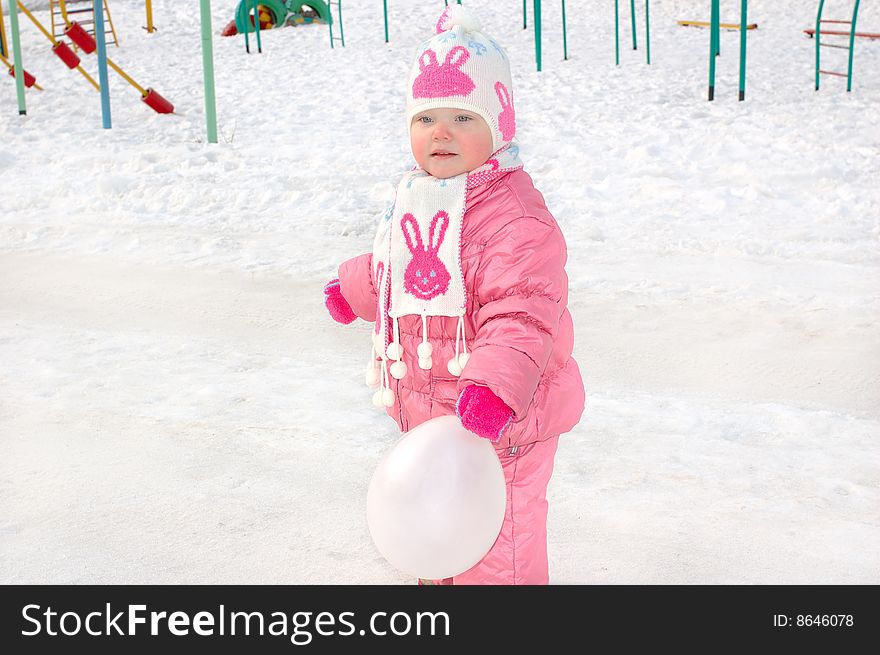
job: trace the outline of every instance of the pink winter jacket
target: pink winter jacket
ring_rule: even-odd
[[[461,243],[461,261],[467,294],[465,336],[470,357],[460,377],[452,377],[446,364],[454,355],[457,317],[430,317],[428,337],[434,348],[432,370],[422,370],[417,364],[417,346],[422,340],[421,316],[404,316],[399,319],[400,339],[408,372],[401,381],[389,376],[397,400],[387,411],[404,432],[433,417],[454,414],[458,395],[466,386],[474,384],[488,387],[514,411],[514,417],[495,446],[500,449],[547,439],[571,430],[578,422],[585,406],[585,390],[577,363],[572,357],[574,332],[568,305],[568,279],[564,267],[567,256],[565,239],[528,174],[520,169],[467,192]],[[357,315],[367,321],[376,321],[378,304],[372,273],[372,253],[367,253],[344,262],[338,270],[341,292]]]

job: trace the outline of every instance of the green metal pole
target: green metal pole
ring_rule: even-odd
[[[523,29],[527,29],[527,0],[523,0]]]
[[[564,54],[564,60],[568,60],[567,47],[567,34],[566,19],[565,4],[565,0],[562,0],[562,22],[563,32]]]
[[[342,12],[342,4],[340,0],[337,3],[340,35],[341,44],[343,48],[345,47],[344,36],[344,30]]]
[[[814,36],[815,38],[815,90],[819,90],[820,84],[820,24],[824,3],[825,0],[820,0],[819,7],[817,13],[816,23]]]
[[[710,52],[708,100],[713,102],[714,98],[715,68],[716,49],[715,34],[715,27],[719,19],[719,0],[712,0],[711,8],[710,31]]]
[[[21,115],[26,115],[26,111],[24,79],[24,68],[21,49],[18,16],[17,0],[11,0],[9,13],[10,17],[10,22],[13,44],[13,55],[16,90],[19,113]]]
[[[635,0],[631,0],[631,24],[632,34],[633,50],[637,50],[636,29],[635,7],[634,4]]]
[[[261,44],[261,35],[259,15],[259,0],[255,0],[254,5],[254,23],[256,38],[258,49],[258,53],[262,53]]]
[[[201,39],[205,96],[206,119],[208,139],[209,143],[217,144],[217,128],[215,94],[213,60],[210,0],[200,0],[201,34]]]
[[[614,4],[615,8],[615,65],[619,65],[619,13],[618,0],[615,0]]]
[[[720,56],[720,4],[718,0],[712,0],[716,3],[714,8],[715,16],[714,26],[712,29],[715,42],[715,52],[716,56]]]
[[[650,65],[650,31],[649,8],[649,0],[646,0],[645,8],[646,20],[646,56],[647,64]]]
[[[860,0],[856,0],[853,12],[853,15],[851,23],[848,70],[847,81],[847,92],[851,92],[852,80],[852,72],[854,49],[854,42],[859,5]]]
[[[384,24],[385,38],[385,42],[388,43],[389,41],[388,23],[387,4],[387,0],[383,0]]]
[[[246,47],[246,52],[250,54],[249,41],[249,31],[247,28],[247,23],[248,17],[250,13],[250,0],[244,0],[245,4],[245,15],[244,32]]]
[[[541,52],[541,0],[534,0],[534,23],[535,37],[536,59],[537,72],[541,72],[542,69],[541,64],[542,59]]]
[[[739,92],[739,101],[743,101],[745,98],[746,60],[747,19],[747,8],[748,0],[742,0],[741,7],[740,46]]]

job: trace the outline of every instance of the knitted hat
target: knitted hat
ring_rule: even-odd
[[[493,136],[493,152],[509,143],[515,136],[515,121],[510,68],[507,55],[495,40],[481,32],[480,22],[470,12],[459,5],[450,5],[442,13],[436,25],[436,34],[421,45],[419,54],[410,72],[407,89],[406,115],[407,129],[416,113],[433,108],[456,108],[473,112],[481,116],[489,126]]]

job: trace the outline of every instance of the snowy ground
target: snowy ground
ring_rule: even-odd
[[[326,27],[284,28],[263,33],[263,54],[245,54],[242,40],[218,36],[236,8],[234,0],[212,2],[220,144],[206,145],[197,7],[154,0],[155,34],[144,32],[143,3],[110,3],[123,46],[108,53],[130,76],[175,103],[175,115],[157,116],[111,71],[113,130],[102,130],[99,95],[53,57],[42,34],[21,14],[25,66],[46,90],[27,94],[27,117],[18,116],[13,78],[0,77],[0,581],[7,583],[411,583],[376,552],[366,527],[365,492],[378,459],[398,438],[393,422],[373,409],[363,378],[371,325],[336,326],[324,313],[321,288],[341,260],[370,249],[374,220],[409,157],[402,118],[404,73],[444,3],[428,1],[389,3],[391,44],[384,44],[381,2],[345,1],[345,48],[330,49]],[[544,5],[544,71],[535,73],[531,31],[522,31],[519,0],[467,1],[512,56],[522,158],[566,234],[577,357],[587,380],[588,404],[580,426],[562,439],[549,495],[551,579],[555,584],[632,583],[879,583],[880,579],[880,243],[880,41],[856,41],[853,93],[834,77],[813,91],[813,41],[800,32],[815,22],[815,3],[750,1],[747,100],[737,103],[738,34],[723,31],[714,103],[707,103],[708,31],[676,26],[677,19],[708,20],[709,1],[657,0],[651,3],[651,67],[644,65],[642,14],[637,52],[622,31],[621,66],[614,67],[613,14],[607,2],[567,3],[570,61],[563,61],[558,2]],[[863,2],[858,30],[880,32],[880,7]],[[826,17],[848,18],[850,0],[827,1]],[[845,71],[845,51],[829,50],[828,68]],[[96,78],[94,54],[82,64]]]

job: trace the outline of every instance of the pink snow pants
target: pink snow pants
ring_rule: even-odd
[[[504,471],[507,489],[507,506],[501,530],[493,546],[482,560],[464,573],[445,580],[440,584],[469,585],[545,585],[549,583],[547,544],[547,510],[546,491],[552,474],[559,436],[542,441],[497,451]]]

